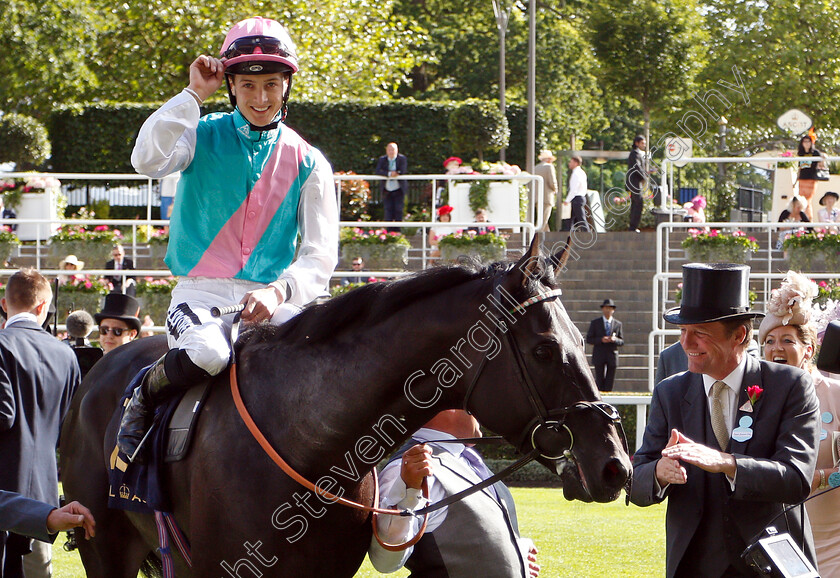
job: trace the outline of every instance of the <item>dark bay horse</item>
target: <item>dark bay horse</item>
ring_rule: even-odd
[[[630,476],[630,463],[606,404],[602,405],[586,361],[583,340],[560,302],[555,258],[540,257],[537,242],[518,263],[499,263],[483,268],[467,265],[435,268],[403,280],[369,285],[309,309],[281,327],[262,327],[246,334],[237,345],[238,379],[246,407],[273,446],[295,470],[328,492],[366,504],[373,503],[372,468],[439,411],[466,406],[485,427],[502,435],[524,453],[538,447],[542,464],[561,474],[565,498],[604,502],[616,499]],[[371,540],[370,514],[335,504],[297,484],[275,466],[247,430],[234,405],[227,372],[217,377],[198,423],[192,450],[185,460],[165,466],[165,484],[173,499],[175,518],[192,543],[192,570],[175,554],[178,576],[353,576],[363,560]],[[87,376],[75,398],[61,434],[62,474],[66,496],[90,506],[97,521],[97,538],[78,542],[88,577],[131,578],[158,545],[154,517],[106,509],[108,461],[115,446],[118,401],[129,378],[165,351],[165,339],[154,337],[130,343],[105,356]]]

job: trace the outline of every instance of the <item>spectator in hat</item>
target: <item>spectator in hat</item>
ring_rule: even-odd
[[[551,150],[541,150],[538,158],[540,162],[535,166],[534,170],[535,174],[543,178],[543,210],[541,231],[549,231],[549,219],[553,209],[556,205],[556,201],[558,186],[556,171],[555,166],[556,159]]]
[[[819,201],[819,204],[823,207],[818,210],[818,221],[835,223],[840,222],[840,211],[834,208],[840,197],[837,192],[829,191],[824,194]],[[833,232],[836,232],[836,227],[832,227]]]
[[[457,229],[450,225],[436,225],[429,228],[428,243],[431,250],[429,255],[433,261],[441,256],[438,244],[440,239],[444,236],[454,233]],[[451,222],[451,214],[454,209],[449,205],[443,205],[437,209],[437,218],[440,223],[447,223]]]
[[[85,263],[72,254],[68,254],[59,264],[59,269],[67,271],[79,271],[83,269]],[[59,286],[63,286],[74,280],[80,280],[84,279],[84,275],[74,274],[59,274],[57,277]]]
[[[819,345],[817,327],[812,320],[812,301],[818,294],[818,285],[806,277],[793,271],[789,271],[779,288],[773,290],[766,306],[766,314],[759,328],[759,339],[764,347],[764,359],[769,362],[780,363],[802,369],[811,375],[820,407],[821,432],[817,455],[817,467],[811,482],[811,499],[805,504],[811,524],[821,576],[840,576],[840,549],[836,539],[840,530],[840,494],[836,492],[825,493],[827,489],[837,483],[831,477],[838,469],[837,441],[840,437],[840,381],[824,376],[814,365],[814,356]]]
[[[705,209],[707,205],[706,197],[698,195],[684,204],[683,207],[687,212],[686,221],[697,223],[706,223]]]
[[[618,366],[618,348],[624,345],[622,323],[614,317],[616,306],[612,299],[605,299],[601,305],[602,316],[591,321],[586,338],[587,343],[593,345],[592,358],[596,383],[600,391],[608,392],[613,390],[615,374]]]
[[[801,196],[794,195],[791,199],[786,209],[781,212],[778,222],[794,223],[796,224],[810,222],[809,218],[805,214],[804,209],[806,202]],[[777,244],[777,249],[782,250],[785,238],[793,232],[801,228],[796,226],[779,228],[779,236]]]
[[[137,338],[142,326],[139,316],[140,308],[139,302],[131,296],[119,293],[111,293],[106,296],[103,309],[93,316],[98,325],[99,335],[99,343],[106,354],[118,347]]]
[[[815,566],[816,560],[808,517],[798,507],[785,512],[785,506],[807,498],[815,470],[819,431],[819,407],[811,377],[803,370],[786,365],[758,360],[745,353],[753,330],[753,319],[762,315],[749,310],[749,267],[744,265],[691,263],[683,266],[683,295],[680,306],[664,313],[665,321],[680,326],[680,341],[688,359],[689,371],[667,378],[654,388],[647,427],[641,448],[636,452],[630,501],[642,507],[668,500],[666,516],[666,577],[691,576],[756,576],[740,555],[771,524],[781,533],[787,532]]]

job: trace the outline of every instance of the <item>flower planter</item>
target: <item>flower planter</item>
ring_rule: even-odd
[[[100,310],[104,299],[104,295],[94,292],[87,292],[71,290],[59,289],[57,300],[58,323],[65,323],[67,315],[72,311],[83,310],[93,315]]]
[[[17,215],[19,219],[49,219],[53,221],[58,220],[56,199],[57,195],[57,190],[51,189],[45,192],[33,193],[23,193],[20,204],[17,209]],[[19,239],[23,241],[32,241],[39,240],[45,243],[58,229],[58,223],[33,223],[25,224],[18,224],[16,232]]]
[[[452,262],[457,261],[459,257],[463,256],[474,257],[478,259],[483,263],[491,263],[505,259],[506,255],[506,247],[494,244],[474,244],[469,246],[460,246],[444,245],[440,247],[441,260]]]
[[[361,257],[364,261],[365,269],[370,271],[385,270],[403,270],[407,268],[409,246],[397,244],[343,243],[341,249],[341,255],[344,266],[349,267],[354,257]]]
[[[42,261],[42,266],[54,269],[58,268],[60,262],[68,255],[72,254],[81,260],[85,262],[85,267],[89,269],[104,269],[106,264],[111,258],[111,252],[113,245],[110,243],[84,241],[55,241],[50,244],[50,252]]]
[[[751,259],[752,251],[748,248],[737,246],[717,246],[713,247],[703,246],[691,246],[686,249],[686,254],[688,259],[693,262],[714,263],[735,263],[742,264],[747,263]]]
[[[792,247],[785,251],[785,255],[789,268],[795,270],[803,272],[835,272],[840,270],[840,253],[831,249]]]
[[[7,242],[0,242],[0,264],[8,262],[14,251],[17,246],[16,244]]]
[[[138,291],[136,296],[140,303],[140,316],[142,320],[144,315],[149,315],[156,325],[164,325],[171,298],[171,293],[167,292],[144,292]]]
[[[151,269],[168,269],[164,261],[169,243],[153,243],[149,245],[150,251]]]

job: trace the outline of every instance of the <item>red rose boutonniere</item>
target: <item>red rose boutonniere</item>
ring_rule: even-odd
[[[750,401],[753,406],[759,401],[763,393],[763,388],[757,385],[749,386],[747,390],[748,396]]]

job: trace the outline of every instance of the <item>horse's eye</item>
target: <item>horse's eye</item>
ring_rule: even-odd
[[[553,356],[554,351],[552,346],[547,345],[540,345],[535,348],[534,352],[534,356],[539,360],[545,361],[550,360]]]

